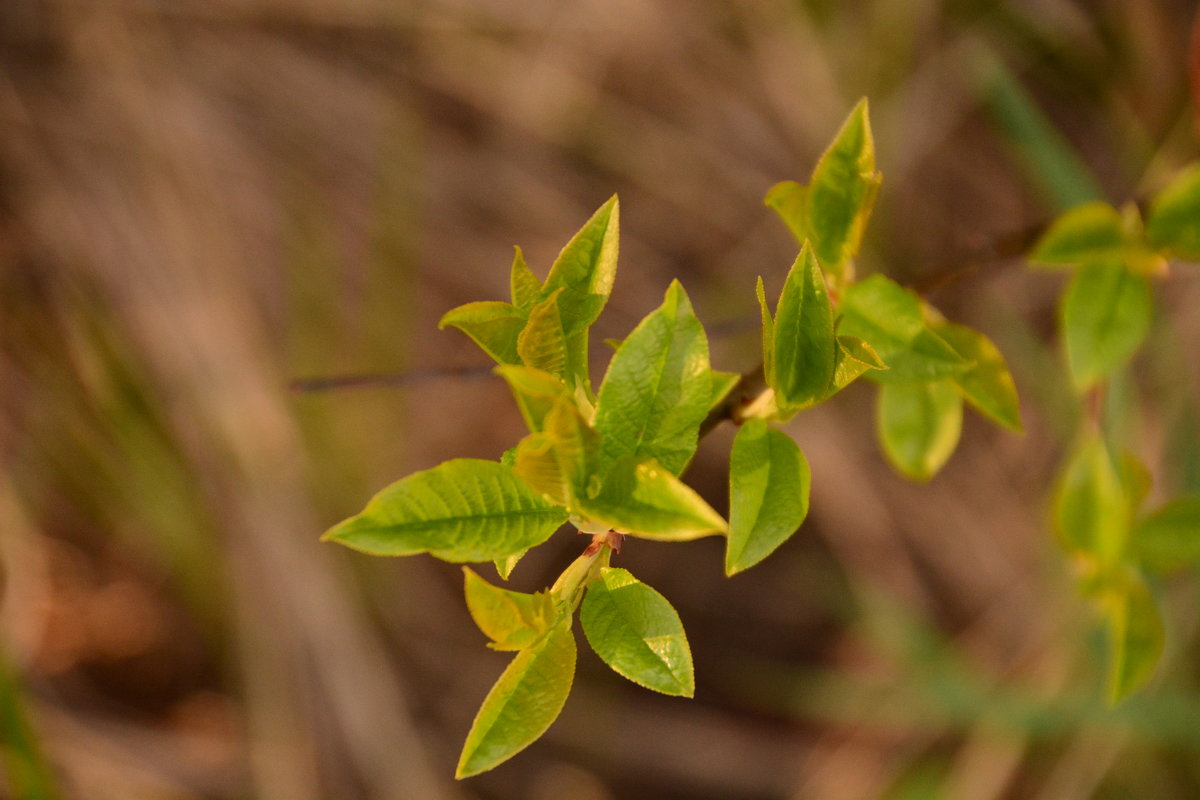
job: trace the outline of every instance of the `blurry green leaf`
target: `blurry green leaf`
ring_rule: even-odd
[[[61,796],[57,786],[54,772],[47,760],[42,743],[26,712],[26,692],[18,673],[4,648],[0,647],[0,792],[9,791],[3,796],[31,800],[55,800]]]
[[[1090,434],[1077,445],[1058,483],[1053,504],[1055,528],[1061,544],[1070,553],[1088,556],[1102,565],[1112,565],[1122,557],[1131,521],[1131,508],[1119,475],[1107,449],[1098,435]]]
[[[1166,504],[1135,526],[1130,538],[1130,549],[1139,562],[1151,570],[1165,572],[1200,564],[1200,496],[1192,495],[1178,498]]]
[[[811,480],[809,466],[801,450],[789,436],[768,426],[763,420],[747,420],[739,430],[732,445],[730,468],[730,525],[725,562],[726,575],[732,575],[762,561],[796,532],[807,515]]]
[[[508,468],[496,462],[473,459],[453,459],[430,469],[417,472],[388,486],[371,499],[364,511],[332,528],[322,537],[370,554],[399,556],[426,552],[450,562],[478,562],[502,558],[543,542],[568,518],[565,510],[547,503]]]
[[[957,351],[960,357],[971,364],[966,370],[954,377],[966,400],[979,411],[996,422],[1018,432],[1022,430],[1019,401],[1015,383],[1003,356],[991,340],[982,333],[965,326],[944,322],[935,328],[935,333]]]
[[[800,254],[789,271],[776,311],[774,325],[775,383],[773,387],[779,405],[784,408],[804,406],[824,397],[833,378],[837,345],[834,335],[833,314],[823,275],[810,245],[806,242]]]
[[[570,691],[575,671],[576,649],[570,617],[556,624],[541,640],[517,654],[484,700],[467,737],[456,772],[457,779],[465,778],[493,768],[514,755],[539,738],[559,715]]]
[[[500,463],[507,467],[511,468],[515,467],[516,459],[517,447],[515,446],[504,451],[501,456]]]
[[[1174,256],[1189,260],[1200,260],[1200,164],[1193,164],[1176,177],[1154,200],[1150,207],[1146,227],[1147,236],[1152,246],[1169,251]]]
[[[661,306],[646,317],[624,341],[613,357],[598,395],[594,425],[601,438],[600,471],[622,457],[655,458],[665,468],[676,474],[682,471],[695,451],[699,426],[707,412],[712,392],[712,381],[706,335],[681,285],[673,280]]]
[[[528,315],[537,304],[539,296],[542,290],[542,285],[527,265],[520,247],[514,247],[515,251],[511,269],[510,282],[512,303],[523,315]]]
[[[1110,645],[1108,684],[1108,702],[1115,704],[1143,686],[1152,675],[1161,658],[1165,641],[1164,623],[1158,604],[1143,580],[1130,576],[1129,580],[1122,581],[1120,586],[1107,593],[1104,599],[1104,610]]]
[[[692,697],[694,693],[693,665],[689,646],[678,614],[662,595],[623,569],[603,568],[598,579],[589,584],[580,611],[582,628],[593,650],[617,673],[644,687],[670,695]]]
[[[1153,313],[1153,304],[1150,286],[1146,278],[1130,274],[1121,263],[1088,264],[1073,276],[1064,296],[1060,311],[1062,329],[1064,333],[1069,370],[1077,391],[1085,391],[1123,365],[1136,351],[1148,332]]]
[[[1131,515],[1135,514],[1147,498],[1153,486],[1153,477],[1148,468],[1135,454],[1129,451],[1123,451],[1117,462],[1118,471],[1121,482],[1127,496]]]
[[[1036,265],[1065,266],[1078,266],[1099,261],[1111,261],[1120,259],[1125,242],[1121,214],[1114,208],[1105,202],[1093,202],[1072,209],[1059,217],[1033,247],[1028,259]]]
[[[774,322],[765,295],[764,283],[760,275],[756,283],[756,293],[760,309],[762,328],[762,337],[764,376],[768,386],[775,386],[776,371]]]
[[[684,541],[712,534],[723,534],[728,530],[724,519],[693,490],[654,461],[642,462],[629,458],[618,462],[607,475],[597,496],[579,500],[582,512],[592,519],[613,529],[645,538],[669,541]]]
[[[558,300],[563,290],[561,288],[554,291],[532,308],[527,321],[517,340],[517,351],[522,362],[526,365],[565,378],[567,374],[567,347],[558,305]]]
[[[519,409],[531,432],[541,431],[544,426],[544,420],[554,403],[567,396],[566,386],[560,378],[546,371],[532,367],[517,365],[503,365],[495,368],[495,372],[507,382],[513,394]]]
[[[525,316],[511,304],[495,301],[482,301],[465,304],[449,311],[439,320],[439,330],[449,326],[457,328],[466,334],[492,358],[500,364],[516,364],[521,362],[517,350],[517,342],[525,323]]]
[[[927,382],[887,383],[881,387],[878,400],[877,425],[879,440],[890,463],[901,473],[912,480],[926,481],[932,478],[952,455],[960,437],[962,416],[962,397],[952,379]]]
[[[714,369],[710,372],[712,384],[712,388],[707,406],[710,411],[715,408],[725,400],[741,380],[742,376],[737,373],[728,372]]]
[[[765,198],[765,204],[777,213],[795,237],[798,243],[802,243],[813,238],[809,226],[807,201],[809,188],[795,181],[785,181],[776,184],[768,192]]]
[[[870,345],[888,369],[872,371],[867,377],[879,383],[929,381],[961,373],[971,366],[954,349],[926,326],[920,300],[915,293],[902,287],[884,276],[875,274],[846,288],[839,310],[837,333],[863,340]]]
[[[468,610],[479,629],[491,640],[493,649],[502,650],[519,650],[534,643],[549,630],[556,617],[553,599],[549,593],[528,594],[499,588],[485,581],[469,568],[463,567],[465,582],[464,589]]]
[[[828,394],[831,395],[844,388],[869,370],[885,370],[889,368],[870,344],[851,336],[837,336],[838,347],[832,383]]]

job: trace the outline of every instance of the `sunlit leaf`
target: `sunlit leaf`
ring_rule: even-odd
[[[724,402],[741,380],[742,376],[737,373],[715,370],[710,372],[712,383],[710,397],[708,403],[709,412]]]
[[[580,507],[586,516],[613,529],[645,538],[673,541],[689,540],[712,534],[723,534],[728,530],[724,519],[693,490],[656,462],[640,462],[634,459],[624,459],[616,464],[608,474],[596,496],[578,500]]]
[[[1123,365],[1135,353],[1148,332],[1153,314],[1153,301],[1149,282],[1145,277],[1130,274],[1121,263],[1099,263],[1085,266],[1074,275],[1065,293],[1060,310],[1061,324],[1065,339],[1068,365],[1073,382],[1079,391],[1085,391]]]
[[[567,346],[559,310],[558,301],[563,289],[555,290],[531,309],[528,319],[517,340],[517,351],[523,364],[560,377],[567,377]]]
[[[837,346],[833,326],[833,314],[823,275],[810,245],[807,241],[788,274],[776,311],[774,323],[775,382],[772,386],[779,404],[783,408],[804,406],[824,397],[833,379]]]
[[[558,623],[536,643],[518,653],[486,697],[467,737],[456,771],[456,778],[465,778],[493,768],[522,750],[540,737],[559,715],[570,691],[575,671],[576,651],[574,636],[568,618]]]
[[[539,296],[542,290],[542,285],[527,265],[520,247],[514,247],[515,252],[510,275],[510,287],[512,303],[522,314],[527,315],[537,305]]]
[[[956,351],[970,365],[964,372],[953,376],[966,400],[976,409],[996,422],[1018,432],[1022,430],[1019,401],[1016,386],[1003,355],[990,339],[983,334],[968,327],[951,323],[942,323],[935,328],[936,333]]]
[[[839,391],[870,370],[885,370],[889,368],[872,346],[860,339],[849,336],[837,336],[838,347],[836,356],[834,374],[828,394],[831,395]]]
[[[545,418],[553,404],[568,395],[566,386],[559,377],[543,370],[521,365],[503,365],[495,368],[495,372],[507,382],[530,431],[536,432],[543,430]]]
[[[466,334],[492,358],[500,364],[516,364],[521,362],[516,349],[518,338],[526,323],[525,316],[515,307],[507,303],[495,301],[482,301],[465,304],[446,313],[439,322],[438,326],[440,330],[448,326],[457,328]]]
[[[690,649],[678,614],[663,596],[624,569],[603,568],[598,579],[589,584],[580,611],[581,625],[591,647],[615,672],[642,686],[670,695],[692,697],[694,693],[693,667]]]
[[[547,632],[556,619],[554,602],[549,593],[529,594],[507,590],[490,584],[468,568],[464,567],[464,591],[468,610],[479,629],[490,639],[494,650],[518,650],[533,644]]]
[[[761,561],[795,533],[807,515],[811,480],[809,466],[801,450],[789,436],[770,427],[763,420],[748,420],[740,428],[733,442],[730,465],[730,527],[725,560],[726,575],[732,575]]]
[[[1146,224],[1146,233],[1150,243],[1155,247],[1166,250],[1176,257],[1195,261],[1200,259],[1200,163],[1192,165],[1179,174],[1152,202]]]
[[[952,380],[945,379],[931,382],[887,383],[881,387],[878,400],[877,427],[880,442],[889,461],[900,473],[913,480],[926,481],[932,478],[952,455],[960,437],[962,416],[962,396]]]
[[[567,518],[567,511],[544,500],[509,469],[500,463],[474,459],[456,459],[413,474],[388,486],[371,499],[364,511],[329,530],[322,538],[374,555],[409,555],[426,552],[450,562],[482,562],[505,557],[544,542]]]
[[[1165,572],[1200,564],[1200,496],[1192,495],[1178,498],[1167,503],[1136,525],[1130,537],[1130,549],[1139,562],[1149,569]]]
[[[662,305],[647,316],[623,342],[613,357],[598,395],[594,425],[601,438],[600,470],[624,457],[655,458],[665,468],[676,474],[682,471],[696,449],[698,429],[708,410],[712,392],[712,379],[705,333],[681,285],[675,280],[667,291]]]

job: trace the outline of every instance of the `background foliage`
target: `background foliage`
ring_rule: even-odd
[[[46,797],[126,798],[349,797],[1026,798],[1195,797],[1199,784],[1195,580],[1185,573],[1159,585],[1172,647],[1150,691],[1108,711],[1096,617],[1078,598],[1051,532],[1048,491],[1074,437],[1078,413],[1055,329],[1062,278],[1001,258],[1069,204],[1145,198],[1199,151],[1186,70],[1192,2],[663,2],[274,2],[157,4],[19,0],[0,5],[0,552],[3,563],[0,734],[9,793]],[[1023,397],[1024,438],[964,416],[963,443],[939,478],[916,488],[894,476],[873,442],[873,387],[857,386],[789,426],[813,468],[812,499],[805,530],[752,572],[725,580],[720,542],[634,543],[618,560],[677,606],[697,665],[696,700],[683,703],[633,687],[581,649],[576,686],[559,722],[518,760],[462,785],[449,778],[476,705],[508,658],[487,652],[463,605],[461,569],[428,559],[372,560],[317,545],[316,536],[393,478],[452,457],[495,458],[523,429],[508,392],[463,336],[435,331],[443,312],[471,299],[507,296],[509,247],[520,241],[531,264],[546,265],[587,215],[616,191],[623,201],[621,272],[592,342],[626,335],[678,276],[710,332],[714,363],[751,368],[760,347],[753,275],[777,298],[795,246],[760,198],[779,178],[803,179],[850,106],[868,94],[884,186],[859,260],[925,292],[948,317],[986,331],[1007,355]],[[1154,286],[1159,313],[1138,359],[1109,387],[1109,414],[1157,474],[1150,504],[1199,486],[1200,278],[1179,269]],[[730,430],[706,438],[687,478],[722,512]],[[570,541],[522,563],[515,589],[540,589],[579,549]],[[335,391],[297,391],[297,378],[383,374]]]

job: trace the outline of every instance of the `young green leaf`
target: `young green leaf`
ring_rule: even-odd
[[[682,471],[695,451],[699,426],[707,412],[712,393],[712,379],[706,335],[681,285],[675,280],[666,292],[662,305],[646,317],[623,342],[613,357],[598,396],[594,425],[601,438],[600,471],[623,457],[654,458],[665,468],[676,474]]]
[[[1100,261],[1120,260],[1125,242],[1122,219],[1119,212],[1109,204],[1102,202],[1093,202],[1072,209],[1057,219],[1035,245],[1028,259],[1035,265],[1075,267]]]
[[[1130,538],[1130,549],[1139,562],[1147,568],[1159,572],[1168,572],[1200,563],[1200,496],[1192,495],[1178,498],[1166,504],[1135,526]]]
[[[555,440],[552,435],[544,432],[534,432],[523,438],[517,445],[513,468],[514,474],[551,503],[560,506],[569,507],[572,502],[573,493],[569,487],[558,453],[555,448]]]
[[[739,429],[732,446],[730,466],[730,527],[725,560],[726,575],[733,575],[763,560],[795,533],[807,515],[811,480],[809,466],[801,450],[789,436],[768,426],[764,420],[748,420]]]
[[[478,627],[492,642],[490,646],[497,650],[519,650],[533,644],[548,631],[556,619],[554,601],[549,593],[530,594],[506,590],[488,583],[469,568],[464,567],[465,586],[464,591],[468,610]]]
[[[854,108],[831,144],[816,165],[809,185],[807,202],[809,225],[820,262],[840,277],[847,277],[844,266],[858,253],[862,236],[881,182],[881,175],[875,171],[874,144],[869,122],[868,102],[864,97]]]
[[[1106,593],[1104,609],[1110,647],[1108,682],[1108,702],[1114,705],[1144,685],[1152,675],[1161,658],[1165,641],[1165,632],[1161,611],[1151,591],[1140,578],[1130,576],[1120,586]]]
[[[537,303],[543,286],[527,265],[520,247],[514,247],[514,258],[512,264],[510,278],[510,287],[512,303],[522,314],[527,316]]]
[[[940,470],[955,449],[961,432],[962,410],[962,397],[953,380],[945,379],[931,382],[887,383],[882,386],[878,397],[877,426],[879,440],[890,463],[901,473],[912,480],[928,481]]]
[[[1053,504],[1055,529],[1061,544],[1068,552],[1085,556],[1102,565],[1112,565],[1120,560],[1126,547],[1132,511],[1122,480],[1105,445],[1098,435],[1090,434],[1077,445],[1058,483]]]
[[[955,349],[960,357],[971,364],[965,371],[954,377],[966,400],[979,411],[996,422],[1017,432],[1022,430],[1019,401],[1015,383],[1003,356],[991,340],[983,334],[968,327],[951,323],[943,323],[934,328],[937,335]]]
[[[522,362],[526,365],[560,377],[567,376],[567,347],[558,301],[563,291],[560,287],[530,309],[528,320],[517,339],[517,352]]]
[[[708,535],[726,533],[728,528],[723,518],[704,501],[696,492],[654,461],[646,462],[627,457],[621,460],[610,470],[597,494],[593,497],[579,498],[579,508],[585,516],[612,529],[644,538],[672,541],[685,541]]]
[[[508,383],[521,413],[531,432],[537,432],[543,430],[545,418],[549,411],[557,401],[568,396],[567,388],[559,377],[543,370],[528,366],[514,365],[501,365],[493,370]]]
[[[576,661],[576,647],[569,617],[554,626],[536,643],[519,652],[502,674],[483,702],[465,742],[455,775],[461,779],[492,769],[538,739],[559,715],[572,686]]]
[[[371,499],[364,511],[332,528],[322,537],[370,554],[399,556],[428,552],[440,559],[458,563],[499,559],[544,542],[567,518],[565,509],[551,505],[501,463],[475,459],[453,459],[430,469],[418,472],[389,485]]]
[[[523,550],[506,557],[498,559],[494,559],[493,563],[499,576],[502,580],[507,581],[510,577],[517,564],[529,550]]]
[[[776,381],[775,358],[775,343],[774,322],[765,295],[765,291],[762,277],[759,276],[756,283],[756,294],[760,308],[762,328],[762,343],[764,376],[768,386],[774,386]]]
[[[712,388],[707,406],[709,412],[725,400],[741,380],[741,375],[737,373],[715,370],[711,371]]]
[[[593,650],[617,673],[644,687],[670,695],[692,697],[694,693],[694,675],[690,649],[678,614],[662,595],[622,568],[602,568],[599,579],[590,583],[579,613],[584,633]]]
[[[1149,281],[1144,277],[1130,274],[1119,261],[1086,265],[1075,274],[1065,293],[1060,310],[1061,326],[1064,333],[1069,371],[1077,391],[1085,391],[1123,365],[1136,351],[1148,332],[1153,314],[1153,302]]]
[[[570,398],[562,398],[555,403],[545,418],[545,432],[549,439],[563,479],[568,498],[568,507],[575,512],[580,498],[584,495],[597,472],[596,463],[601,445],[599,435],[583,418],[576,404]]]
[[[824,398],[833,378],[837,348],[834,332],[832,308],[821,269],[810,244],[806,242],[788,274],[776,311],[774,326],[775,382],[772,386],[779,404],[784,409],[802,407]]]
[[[457,328],[466,334],[492,358],[500,364],[517,364],[521,361],[517,351],[518,338],[526,323],[525,316],[515,307],[507,303],[495,301],[482,301],[465,304],[445,313],[438,324],[440,330],[448,326]]]
[[[773,186],[768,192],[765,198],[765,204],[776,212],[795,237],[797,242],[802,243],[814,237],[809,227],[808,196],[808,187],[794,181],[783,181]]]
[[[838,346],[835,363],[833,379],[827,396],[831,396],[845,387],[870,370],[885,370],[889,368],[872,346],[860,339],[849,336],[837,336]]]
[[[1146,225],[1147,238],[1152,246],[1166,250],[1176,257],[1191,260],[1200,260],[1200,164],[1193,164],[1176,177],[1155,199],[1151,205]]]

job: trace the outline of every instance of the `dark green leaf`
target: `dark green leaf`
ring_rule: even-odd
[[[1155,199],[1150,208],[1146,228],[1146,234],[1152,246],[1166,250],[1177,257],[1190,260],[1200,260],[1200,164],[1193,164],[1179,175]]]
[[[601,471],[622,457],[655,458],[663,467],[678,475],[696,450],[698,429],[707,412],[712,392],[712,380],[706,335],[681,285],[675,280],[667,291],[662,305],[647,316],[623,342],[613,357],[598,396],[594,425],[601,438]]]
[[[1130,539],[1130,549],[1142,565],[1156,571],[1165,572],[1200,564],[1200,496],[1193,495],[1178,498],[1166,504],[1136,525]]]
[[[810,245],[807,241],[788,274],[776,311],[774,325],[775,383],[772,387],[775,391],[778,405],[783,409],[803,407],[824,397],[832,382],[835,365],[837,345],[834,335],[833,314],[823,275]]]
[[[730,468],[730,528],[725,561],[726,575],[732,575],[761,561],[793,535],[807,515],[811,480],[809,467],[803,453],[793,440],[785,434],[768,426],[763,420],[748,420],[738,431],[732,446]]]
[[[1037,265],[1074,267],[1098,261],[1120,260],[1125,242],[1122,219],[1118,211],[1109,204],[1102,202],[1093,202],[1072,209],[1057,219],[1035,245],[1029,257],[1030,261]]]
[[[879,440],[891,464],[901,473],[912,480],[927,481],[936,474],[952,454],[960,437],[962,416],[962,397],[952,379],[918,383],[889,383],[882,386],[879,394],[877,421]]]
[[[375,555],[409,555],[426,552],[450,562],[479,562],[505,557],[544,542],[567,518],[566,511],[547,502],[501,463],[474,459],[456,459],[409,476],[385,488],[370,501],[364,511],[329,530],[323,538]]]
[[[1123,365],[1136,351],[1148,332],[1153,313],[1153,301],[1148,279],[1131,274],[1119,262],[1086,265],[1075,274],[1065,293],[1060,311],[1061,323],[1065,338],[1068,364],[1074,384],[1079,391],[1085,391]]]
[[[549,630],[556,620],[554,600],[549,593],[529,594],[507,590],[488,583],[468,568],[464,567],[465,586],[464,591],[468,610],[478,627],[491,641],[491,648],[499,650],[519,650],[534,643]]]
[[[457,328],[466,334],[492,358],[500,364],[516,364],[521,362],[516,349],[518,338],[525,324],[525,316],[511,304],[495,301],[482,301],[465,304],[446,313],[439,322],[439,330],[449,326]]]
[[[935,328],[936,333],[958,353],[961,358],[971,364],[966,370],[954,377],[966,400],[979,411],[996,422],[1018,432],[1022,430],[1019,402],[1015,383],[1003,356],[991,340],[983,334],[968,327],[951,323],[942,323]]]
[[[556,625],[537,643],[519,652],[500,677],[483,702],[469,733],[456,770],[456,777],[460,779],[489,770],[511,757],[538,739],[559,715],[570,691],[575,671],[576,649],[568,617]]]
[[[1093,434],[1083,439],[1076,447],[1059,481],[1054,497],[1054,519],[1057,537],[1068,552],[1083,556],[1101,565],[1112,565],[1122,557],[1128,536],[1132,511],[1122,480],[1104,443],[1097,435]]]
[[[624,569],[603,568],[598,579],[589,584],[580,612],[581,627],[594,651],[617,673],[644,687],[670,695],[692,697],[694,693],[693,665],[689,646],[678,614],[663,596]]]
[[[713,534],[723,534],[728,530],[724,519],[693,490],[656,462],[639,462],[634,459],[623,459],[614,466],[605,479],[599,492],[594,497],[580,498],[579,503],[583,515],[612,529],[646,538],[670,541],[683,541]]]

